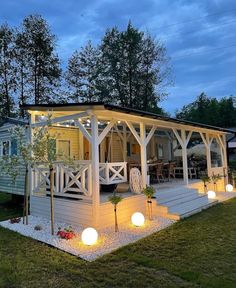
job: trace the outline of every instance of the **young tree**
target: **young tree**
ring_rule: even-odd
[[[65,78],[67,82],[69,90],[72,90],[70,98],[74,101],[81,102],[79,101],[86,102],[91,102],[97,100],[97,90],[96,86],[97,72],[98,50],[92,46],[91,40],[89,41],[86,46],[82,48],[80,52],[76,51],[74,52],[68,62],[68,66],[67,71],[65,74]]]
[[[118,232],[119,230],[118,226],[117,211],[117,205],[122,201],[122,197],[117,195],[114,192],[113,196],[111,196],[109,197],[109,201],[113,204],[114,208],[115,222],[115,232]]]
[[[13,97],[16,87],[16,76],[14,62],[14,31],[6,24],[0,25],[0,111],[1,115],[0,117],[9,116],[11,115],[12,109],[14,104]]]
[[[17,34],[17,47],[19,52],[17,55],[17,61],[19,64],[19,69],[21,76],[20,80],[21,90],[21,100],[27,99],[31,94],[34,95],[34,103],[36,104],[52,102],[55,102],[56,91],[60,83],[61,72],[59,59],[55,52],[56,42],[55,35],[52,34],[46,21],[39,15],[30,15],[24,19],[21,31]],[[22,58],[23,54],[26,60],[26,65],[22,67]],[[22,73],[22,68],[25,68],[26,78]],[[27,80],[23,84],[23,79]]]
[[[146,187],[144,190],[143,188],[143,192],[147,199],[148,211],[149,220],[152,220],[153,219],[152,212],[152,198],[153,198],[155,194],[155,189],[151,186]]]

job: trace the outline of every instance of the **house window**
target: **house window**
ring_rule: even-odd
[[[163,159],[164,155],[164,153],[163,144],[158,144],[158,157],[159,159]]]
[[[130,146],[130,142],[127,142],[127,155],[128,157],[131,156],[131,152],[130,149],[131,151]]]
[[[1,150],[1,156],[11,155],[10,154],[10,141],[2,141]]]
[[[132,154],[135,155],[140,154],[140,145],[138,144],[132,144]]]
[[[11,150],[11,155],[17,155],[17,139],[16,141],[15,139],[11,141],[11,146],[10,144],[11,147],[10,152]]]

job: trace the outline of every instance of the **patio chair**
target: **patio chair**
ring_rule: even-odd
[[[160,183],[162,179],[163,182],[165,178],[163,173],[164,163],[162,162],[157,162],[155,166],[154,167],[153,171],[150,171],[150,174],[154,176],[159,183]]]
[[[170,162],[167,167],[167,172],[169,174],[167,174],[169,182],[171,180],[171,176],[174,180],[175,178],[175,162]]]

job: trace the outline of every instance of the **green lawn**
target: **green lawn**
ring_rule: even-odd
[[[234,199],[209,209],[199,214],[177,223],[169,228],[123,248],[94,262],[89,263],[5,229],[0,228],[0,287],[42,287],[61,287],[65,288],[71,287],[173,287],[236,287],[236,200]],[[6,196],[1,196],[0,205],[0,220],[19,213],[20,209],[3,209],[4,202],[8,200]]]

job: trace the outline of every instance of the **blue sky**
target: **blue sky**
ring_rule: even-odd
[[[2,22],[6,21],[11,25],[19,25],[24,17],[30,14],[41,14],[48,22],[53,32],[58,37],[58,53],[65,67],[68,58],[74,50],[84,45],[88,40],[92,40],[96,45],[108,27],[117,26],[121,29],[125,29],[129,20],[137,27],[144,31],[148,31],[154,36],[164,42],[171,60],[175,85],[168,89],[169,97],[160,104],[170,113],[190,102],[203,91],[209,95],[219,98],[223,96],[236,95],[236,0],[200,0],[196,1],[184,0],[88,0],[56,0],[9,0],[5,1],[1,0],[0,18]]]

